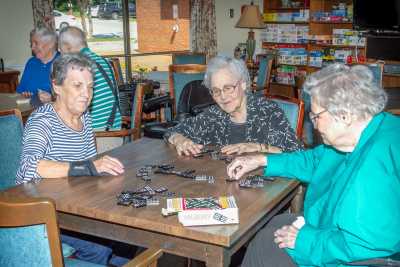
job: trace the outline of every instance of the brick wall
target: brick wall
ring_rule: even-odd
[[[190,30],[190,0],[136,0],[137,27],[138,35],[138,48],[141,53],[147,52],[168,51],[190,50],[189,38]],[[177,23],[172,17],[172,4],[178,4],[179,20],[178,18],[179,31],[175,34],[171,28]]]

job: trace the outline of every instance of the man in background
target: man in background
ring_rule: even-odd
[[[92,119],[94,131],[115,130],[119,130],[121,127],[121,115],[119,105],[119,99],[117,86],[112,68],[109,62],[104,58],[91,51],[88,47],[85,33],[80,29],[76,27],[66,27],[61,29],[59,35],[59,49],[62,54],[69,53],[79,53],[84,55],[91,59],[96,65],[94,80],[93,97],[91,104],[89,108]],[[96,138],[98,154],[116,147],[122,145],[122,138],[114,137]]]

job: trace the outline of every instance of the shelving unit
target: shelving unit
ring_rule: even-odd
[[[352,29],[353,26],[351,21],[325,21],[315,20],[313,16],[315,12],[332,12],[332,6],[341,3],[346,3],[346,5],[352,5],[352,0],[293,0],[290,2],[301,2],[295,7],[290,7],[282,6],[282,2],[287,2],[280,0],[264,0],[264,13],[272,13],[277,12],[281,13],[290,12],[296,12],[305,9],[309,9],[309,21],[305,22],[293,21],[264,21],[268,24],[284,24],[307,25],[308,27],[310,36],[328,36],[328,35],[332,36],[334,29]],[[280,46],[285,45],[290,46],[292,45],[297,47],[306,49],[308,54],[307,61],[307,65],[287,64],[275,64],[273,72],[276,73],[276,69],[281,66],[294,66],[303,73],[309,74],[320,69],[320,67],[309,66],[310,54],[311,51],[325,51],[330,48],[338,50],[351,50],[353,55],[356,54],[365,58],[365,47],[356,45],[338,45],[327,43],[316,43],[308,41],[305,43],[291,43],[269,42],[262,42],[262,48],[269,49],[276,49]],[[286,85],[274,82],[270,84],[272,93],[275,89],[282,92],[282,86],[293,87],[292,85]],[[293,88],[285,91],[294,92]]]

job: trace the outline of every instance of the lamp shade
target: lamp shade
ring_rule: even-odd
[[[258,5],[252,5],[254,4],[250,5],[245,6],[240,18],[235,27],[240,28],[249,28],[258,29],[265,28],[265,25],[261,16]]]

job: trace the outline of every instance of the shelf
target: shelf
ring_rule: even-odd
[[[293,84],[289,84],[274,82],[270,82],[270,85],[286,86],[290,87],[294,87],[297,85]]]
[[[279,66],[283,65],[288,66],[292,66],[301,68],[308,67],[308,65],[304,65],[290,64],[280,63],[275,64]]]
[[[383,73],[383,76],[392,77],[400,77],[400,74],[385,73]]]
[[[307,7],[301,6],[303,7],[299,7],[285,8],[282,7],[278,8],[280,7],[272,8],[266,8],[267,11],[289,11],[287,12],[294,11],[298,11],[302,9],[308,9]]]
[[[354,23],[350,22],[340,22],[324,21],[320,21],[310,20],[310,23],[319,24],[338,24],[347,25],[351,25]]]
[[[285,45],[291,45],[301,47],[305,47],[309,44],[307,43],[291,43],[275,42],[262,42],[262,45],[268,46]]]
[[[310,23],[307,21],[301,21],[303,22],[297,21],[264,21],[265,24],[302,24],[306,25]]]
[[[365,46],[346,45],[342,45],[326,44],[321,44],[309,43],[310,46],[325,47],[343,48],[354,49],[354,48],[361,49],[365,49]]]

